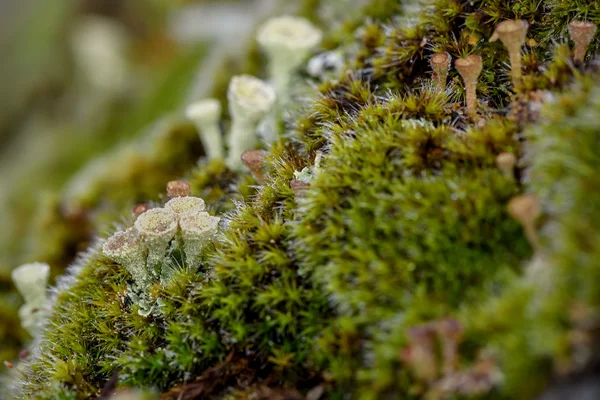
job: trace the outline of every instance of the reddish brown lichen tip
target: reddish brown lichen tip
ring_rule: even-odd
[[[132,212],[134,216],[138,216],[142,214],[148,210],[149,209],[149,205],[145,203],[140,203],[133,207]]]
[[[191,192],[190,185],[186,182],[181,180],[172,181],[168,182],[167,187],[167,193],[170,198],[178,197],[182,197],[189,196]]]
[[[243,152],[241,156],[242,161],[246,167],[253,171],[258,168],[262,168],[267,153],[263,150],[249,150]]]

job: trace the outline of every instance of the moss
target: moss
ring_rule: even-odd
[[[600,115],[600,93],[597,78],[593,80],[584,79],[570,92],[557,98],[543,110],[541,122],[524,131],[528,141],[527,159],[530,164],[529,178],[531,191],[539,196],[543,209],[543,223],[540,230],[546,251],[542,270],[537,272],[539,281],[546,284],[536,286],[532,303],[539,306],[526,313],[525,329],[535,333],[536,343],[527,342],[523,351],[509,353],[506,363],[528,362],[521,370],[513,370],[508,377],[513,394],[529,385],[523,378],[530,365],[545,359],[553,373],[564,376],[582,370],[586,363],[597,362],[598,355],[593,351],[588,360],[578,360],[574,356],[584,345],[574,338],[578,334],[595,336],[597,327],[585,326],[584,320],[597,318],[597,308],[600,304],[600,298],[597,284],[600,272],[598,261],[600,234],[596,221],[600,220],[600,205],[598,196],[593,195],[599,183],[598,157],[600,156],[598,115]],[[597,348],[597,339],[591,339],[590,348]]]
[[[312,347],[311,341],[297,338],[315,336],[327,306],[321,292],[313,289],[308,277],[299,278],[291,253],[288,223],[293,202],[292,193],[287,183],[294,170],[289,149],[281,148],[273,161],[281,164],[277,179],[252,202],[239,206],[231,216],[230,228],[214,252],[207,255],[211,268],[200,267],[206,274],[198,274],[196,266],[184,265],[176,269],[170,284],[155,290],[161,301],[161,314],[148,320],[137,315],[136,307],[123,301],[128,277],[125,271],[94,255],[84,266],[77,279],[77,284],[58,296],[51,322],[53,327],[44,336],[44,341],[30,373],[36,377],[22,387],[23,395],[50,398],[64,388],[76,389],[77,399],[96,394],[112,374],[118,371],[121,384],[145,387],[150,386],[165,390],[176,382],[195,376],[215,363],[225,361],[230,353],[246,360],[258,369],[256,379],[272,379],[293,384],[312,379],[316,372],[302,373],[308,368],[307,359]],[[104,285],[92,287],[96,279],[101,279]],[[282,208],[272,207],[282,203]]]
[[[382,107],[381,120],[370,124],[357,118],[355,124],[347,124],[328,133],[329,152],[299,209],[294,232],[301,248],[303,269],[313,273],[330,294],[330,299],[337,307],[341,320],[353,326],[351,334],[342,332],[323,349],[330,356],[339,348],[345,360],[334,374],[339,379],[357,379],[365,381],[361,392],[365,395],[396,381],[397,364],[378,365],[391,355],[377,347],[389,346],[385,325],[397,319],[415,323],[422,319],[439,316],[465,303],[480,301],[502,270],[514,268],[531,253],[519,226],[505,211],[507,201],[520,190],[514,180],[504,178],[494,163],[495,155],[503,151],[520,148],[511,125],[500,126],[493,120],[486,127],[457,134],[447,127],[437,127],[416,121],[400,120],[392,115],[397,103],[393,100],[361,110],[362,115]],[[349,371],[350,364],[366,359],[371,361]],[[344,342],[355,350],[344,354]],[[382,325],[381,332],[372,328],[373,324]]]
[[[365,24],[365,20],[372,20],[374,24],[384,22],[401,12],[401,2],[394,0],[373,0],[367,2],[360,10],[359,12],[346,18],[339,27],[330,30],[324,39],[322,46],[326,49],[332,49],[346,45],[352,42],[355,32]]]

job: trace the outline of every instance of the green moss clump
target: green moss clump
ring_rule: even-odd
[[[468,327],[467,338],[482,347],[488,347],[497,355],[505,377],[504,391],[512,398],[519,396],[532,397],[554,380],[585,371],[589,366],[598,362],[598,354],[594,349],[584,357],[578,358],[577,354],[583,354],[583,348],[597,349],[597,324],[599,300],[597,282],[600,271],[598,262],[600,209],[596,192],[600,171],[598,166],[600,126],[597,119],[600,114],[600,92],[597,79],[584,78],[570,91],[557,97],[545,107],[539,122],[525,130],[524,135],[527,140],[526,160],[529,166],[528,189],[539,198],[543,210],[540,219],[540,233],[543,247],[528,267],[524,277],[514,282],[504,293],[486,303],[463,310],[461,318]],[[581,338],[588,338],[591,342],[583,343]]]
[[[314,289],[309,276],[298,277],[289,230],[294,201],[288,182],[293,172],[302,165],[284,146],[273,157],[273,163],[279,166],[271,186],[265,187],[254,201],[238,207],[230,217],[228,231],[214,250],[208,250],[204,265],[186,265],[174,255],[172,283],[162,287],[157,284],[152,291],[160,300],[160,312],[149,319],[138,316],[135,304],[127,304],[125,297],[127,273],[102,257],[94,256],[85,262],[75,285],[58,295],[48,331],[28,371],[34,378],[21,386],[22,395],[37,398],[50,398],[65,390],[73,391],[78,399],[96,394],[114,373],[118,372],[121,384],[166,390],[175,383],[199,375],[202,371],[219,362],[244,362],[255,366],[257,372],[247,384],[268,378],[289,385],[311,382],[318,373],[307,361],[313,346],[311,339],[317,335],[328,307],[321,291]],[[212,388],[217,392],[226,388],[231,377],[224,374],[214,378],[224,382]],[[95,279],[102,279],[103,285],[92,287]]]
[[[447,126],[437,126],[417,120],[400,120],[397,116],[398,98],[387,102],[367,106],[354,121],[328,133],[329,151],[299,208],[294,233],[301,249],[303,269],[312,273],[327,290],[340,315],[339,330],[333,342],[325,344],[323,358],[332,357],[338,348],[343,361],[334,359],[334,376],[340,380],[359,379],[364,386],[359,392],[365,395],[401,382],[397,355],[383,351],[390,346],[385,327],[398,319],[408,326],[424,319],[440,317],[464,303],[480,301],[497,281],[500,273],[516,269],[532,253],[519,225],[506,213],[506,203],[521,190],[514,180],[505,178],[495,164],[495,156],[500,152],[519,148],[514,126],[491,121],[484,128],[458,132]],[[352,332],[344,332],[343,324],[352,324]],[[400,100],[404,104],[411,104],[413,97]],[[423,109],[414,109],[415,114],[423,113]],[[424,109],[433,103],[423,102]],[[376,113],[378,118],[368,119]]]

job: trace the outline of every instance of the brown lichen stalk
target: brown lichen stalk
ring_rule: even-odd
[[[575,61],[583,62],[589,46],[595,35],[597,27],[594,23],[586,21],[574,20],[569,24],[568,28],[569,34],[575,45],[573,57]]]
[[[444,362],[443,367],[445,375],[455,372],[458,366],[459,356],[459,347],[464,335],[464,328],[457,320],[450,318],[438,321],[435,325],[436,332],[437,332],[441,342]]]
[[[525,195],[520,195],[511,199],[508,205],[508,213],[523,226],[527,239],[534,249],[540,249],[540,244],[535,223],[541,212],[541,207],[538,198],[532,194],[523,194]]]
[[[525,42],[529,23],[524,20],[508,20],[502,22],[496,26],[494,33],[489,41],[493,42],[499,39],[508,50],[511,64],[511,75],[514,87],[519,87],[522,74],[521,49]]]
[[[464,81],[466,94],[467,111],[472,118],[476,117],[477,109],[477,104],[476,87],[478,78],[482,70],[482,60],[480,56],[470,55],[470,56],[456,60],[454,65]]]
[[[441,91],[445,90],[448,73],[451,63],[452,58],[449,53],[445,52],[433,54],[430,60],[430,65],[434,73],[433,77],[436,84],[437,90]]]
[[[413,327],[408,330],[407,334],[410,344],[405,359],[411,367],[416,377],[427,382],[433,382],[438,376],[438,369],[435,351],[435,347],[434,343],[435,333],[433,326],[428,324]]]
[[[508,179],[514,179],[514,169],[517,162],[517,157],[512,153],[506,152],[499,154],[496,158],[496,164],[501,171],[504,176]]]

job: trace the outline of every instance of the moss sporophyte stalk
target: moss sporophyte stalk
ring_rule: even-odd
[[[224,59],[214,89],[203,94],[204,100],[184,101],[174,113],[181,140],[161,140],[155,152],[141,159],[133,147],[116,158],[102,158],[68,187],[56,210],[79,210],[95,240],[64,272],[46,289],[50,266],[40,263],[15,268],[12,279],[25,300],[22,310],[23,339],[31,354],[13,365],[22,373],[11,377],[11,394],[20,399],[85,399],[111,396],[113,392],[147,390],[153,398],[282,399],[502,399],[579,398],[598,387],[600,292],[600,78],[598,66],[600,8],[596,3],[576,1],[428,1],[411,8],[397,0],[346,1],[300,1],[302,16],[268,17],[258,24],[244,57]],[[69,239],[60,241],[36,228],[44,242],[85,249],[68,224],[46,223]],[[324,54],[338,55],[329,71]],[[260,137],[265,127],[277,135]],[[119,168],[106,167],[117,158]]]

